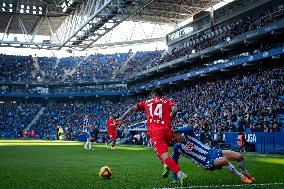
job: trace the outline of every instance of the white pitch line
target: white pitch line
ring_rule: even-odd
[[[200,186],[196,186],[182,187],[178,187],[172,188],[168,187],[160,188],[152,188],[155,189],[186,189],[203,188],[216,188],[233,187],[247,187],[264,186],[280,185],[284,185],[284,183],[261,183],[263,184],[259,183],[261,184],[250,184],[244,185],[246,184],[232,185],[214,185]]]

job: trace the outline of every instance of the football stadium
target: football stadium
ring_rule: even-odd
[[[62,189],[160,189],[223,188],[284,189],[284,0],[0,0],[0,189]]]

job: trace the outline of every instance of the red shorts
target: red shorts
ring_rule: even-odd
[[[116,132],[110,132],[109,135],[110,139],[111,139],[115,140],[117,136],[116,137]]]
[[[162,131],[158,131],[154,133],[151,134],[150,137],[151,142],[157,155],[158,156],[160,157],[163,153],[168,152],[168,145],[171,141],[173,136],[173,134],[172,130],[166,130]]]

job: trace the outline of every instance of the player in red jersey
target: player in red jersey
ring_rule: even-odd
[[[177,174],[179,179],[182,186],[186,185],[188,175],[182,172],[178,166],[175,162],[170,156],[168,150],[168,143],[172,140],[173,136],[173,132],[171,126],[171,121],[175,116],[177,112],[177,108],[175,104],[170,100],[162,97],[163,95],[161,89],[157,88],[151,91],[151,99],[141,102],[135,105],[130,108],[123,114],[121,118],[117,119],[116,122],[119,126],[123,120],[125,120],[127,116],[135,112],[140,111],[145,111],[147,120],[147,133],[150,138],[152,144],[157,155],[163,164],[169,168],[172,172]],[[167,177],[169,173],[163,172],[163,178]]]
[[[116,137],[117,137],[116,132],[116,124],[115,120],[114,120],[112,115],[111,114],[109,118],[106,122],[106,126],[108,133],[110,139],[106,142],[106,147],[108,147],[108,144],[112,142],[112,146],[111,149],[115,149]]]

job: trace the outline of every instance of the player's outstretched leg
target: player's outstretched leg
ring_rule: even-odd
[[[89,138],[87,138],[87,140],[84,146],[84,149],[87,150],[88,150],[89,140]]]
[[[251,184],[252,182],[253,181],[241,173],[235,168],[233,164],[231,164],[229,160],[231,158],[227,159],[228,156],[225,151],[224,157],[220,157],[214,160],[214,167],[216,168],[220,168],[224,166],[228,171],[240,178],[241,181],[246,184]]]
[[[223,157],[220,157],[214,160],[214,166],[217,168],[221,168],[223,166],[230,172],[240,178],[240,180],[244,183],[249,184],[253,182],[248,178],[242,174],[238,171],[236,169],[229,161],[227,158]]]
[[[88,149],[89,150],[94,150],[91,146],[91,144],[92,138],[89,138]]]
[[[242,154],[238,153],[239,154],[237,160],[238,163],[237,164],[240,169],[242,174],[249,178],[250,180],[255,181],[255,178],[252,177],[247,170],[245,165],[245,161]]]
[[[112,145],[111,149],[114,150],[115,149],[116,139],[113,139],[112,144]]]
[[[182,186],[186,186],[188,181],[187,182],[188,178],[188,175],[182,172],[179,167],[173,159],[171,158],[170,157],[168,152],[166,152],[161,155],[161,160],[162,158],[164,163],[173,173],[177,174],[177,176],[181,185]]]
[[[242,182],[247,183],[251,183],[256,180],[252,177],[250,175],[246,169],[245,165],[245,161],[244,160],[243,155],[237,152],[232,151],[228,150],[224,150],[222,151],[225,158],[229,161],[237,161],[238,163],[237,162],[239,169],[240,167],[241,172],[240,174],[244,176],[243,178]],[[244,178],[244,177],[249,178],[247,179],[251,181],[249,182],[246,181],[248,180]]]
[[[108,144],[109,144],[114,140],[112,138],[110,139],[106,142],[106,148],[108,148]]]

